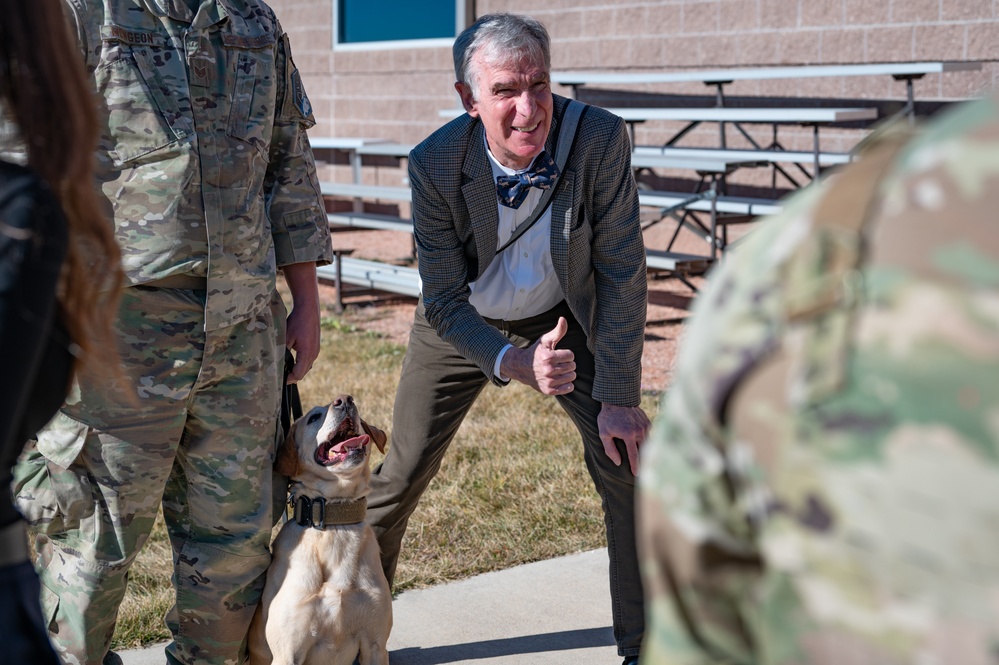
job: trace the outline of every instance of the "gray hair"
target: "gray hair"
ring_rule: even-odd
[[[550,39],[547,31],[541,23],[532,17],[509,13],[485,14],[457,37],[453,46],[453,52],[456,80],[469,86],[474,99],[478,100],[478,72],[473,62],[476,55],[481,54],[483,61],[492,64],[505,64],[526,58],[535,63],[543,64],[547,72],[551,70]]]

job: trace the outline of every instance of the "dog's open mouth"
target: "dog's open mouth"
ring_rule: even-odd
[[[353,420],[347,417],[332,435],[316,449],[315,461],[322,466],[331,466],[341,462],[353,453],[362,452],[371,439],[367,434],[358,434],[354,428]]]

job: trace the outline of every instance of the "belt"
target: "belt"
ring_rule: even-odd
[[[547,311],[516,320],[505,320],[483,317],[484,321],[495,327],[502,329],[505,327],[514,327],[532,323],[553,318],[559,315],[572,316],[571,310],[564,299]]]
[[[27,542],[27,534],[24,522],[20,520],[0,530],[0,568],[22,563],[29,560],[29,554]]]
[[[203,291],[207,289],[207,278],[183,274],[178,274],[165,277],[138,285],[154,288],[180,289],[189,290],[199,290]]]

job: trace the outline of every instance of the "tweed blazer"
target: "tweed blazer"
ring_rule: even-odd
[[[577,131],[575,145],[552,200],[551,257],[567,304],[583,328],[596,363],[593,399],[621,406],[636,406],[640,403],[641,363],[646,315],[647,283],[644,243],[640,227],[637,189],[630,163],[631,146],[624,121],[598,107],[587,107]],[[481,317],[469,301],[469,283],[483,274],[498,250],[498,205],[493,174],[486,152],[482,122],[466,114],[446,124],[413,149],[409,159],[414,225],[426,318],[440,336],[496,382],[493,372],[496,357],[510,341]],[[554,95],[553,121],[545,149],[554,156],[559,122],[569,99]]]

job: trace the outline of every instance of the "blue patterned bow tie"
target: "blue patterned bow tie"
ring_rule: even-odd
[[[537,187],[543,190],[551,188],[557,181],[559,174],[558,167],[545,151],[542,151],[534,161],[533,169],[514,175],[497,177],[497,193],[500,204],[514,209],[519,208],[527,196],[531,187]]]

